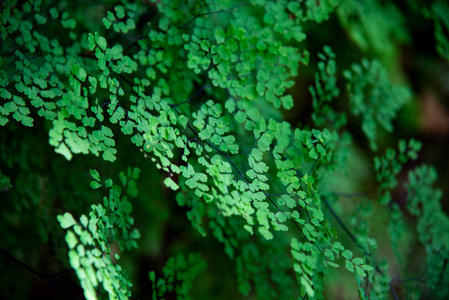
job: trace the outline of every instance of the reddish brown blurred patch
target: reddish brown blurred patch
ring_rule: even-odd
[[[446,111],[437,95],[433,91],[429,90],[422,93],[422,111],[420,120],[421,126],[426,133],[433,135],[443,136],[449,134],[449,113]]]

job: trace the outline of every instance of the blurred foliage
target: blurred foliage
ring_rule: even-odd
[[[448,165],[445,151],[449,145],[449,84],[449,5],[444,1],[347,1],[333,0],[169,1],[7,1],[1,1],[0,22],[0,193],[2,200],[0,297],[10,299],[297,299],[446,299],[449,294],[449,254],[447,185]]]

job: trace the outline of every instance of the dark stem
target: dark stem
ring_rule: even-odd
[[[27,270],[37,276],[43,279],[57,289],[69,299],[75,300],[74,299],[71,295],[70,295],[62,288],[58,285],[52,280],[48,277],[41,273],[33,269],[24,263],[20,261],[2,249],[0,247],[0,253],[4,256],[13,261]]]

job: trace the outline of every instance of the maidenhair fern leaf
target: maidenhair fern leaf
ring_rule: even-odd
[[[117,185],[112,185],[112,180],[108,179],[105,183],[110,195],[104,198],[103,204],[92,205],[92,210],[88,217],[82,214],[78,223],[70,213],[66,213],[57,217],[61,227],[67,230],[66,241],[69,247],[69,263],[76,272],[84,292],[86,299],[98,299],[99,295],[97,290],[100,285],[109,295],[110,299],[127,299],[131,294],[129,289],[131,285],[120,266],[112,262],[112,255],[110,243],[117,241],[121,251],[137,247],[135,240],[139,238],[140,234],[136,229],[132,229],[133,220],[130,215],[131,205],[126,196],[121,194],[122,188]],[[121,173],[122,182],[127,188],[127,194],[131,196],[137,196],[137,191],[134,180],[138,178],[139,170],[129,168],[127,175]],[[91,169],[90,174],[95,179],[91,183],[91,187],[95,189],[100,186],[100,175],[97,170]],[[116,254],[114,259],[120,259]]]
[[[55,152],[74,162],[79,154],[93,154],[109,164],[129,153],[119,153],[118,143],[129,141],[162,173],[163,183],[180,207],[185,207],[187,219],[201,236],[210,235],[222,244],[228,257],[235,262],[238,290],[247,296],[252,290],[259,299],[323,298],[329,268],[354,274],[360,298],[386,298],[391,281],[386,265],[375,261],[373,254],[377,244],[368,234],[368,224],[352,217],[354,233],[350,233],[331,206],[328,196],[337,199],[337,193],[328,192],[325,180],[346,166],[341,154],[347,149],[353,133],[347,123],[344,109],[349,106],[373,150],[382,149],[381,132],[393,133],[393,120],[410,97],[410,89],[396,84],[388,63],[396,55],[397,45],[393,40],[407,41],[399,11],[391,4],[384,7],[373,0],[340,2],[332,0],[319,1],[253,0],[242,3],[235,1],[152,1],[147,5],[137,1],[76,6],[40,1],[3,1],[0,13],[1,52],[0,57],[0,125],[13,129],[17,124],[49,128],[48,139]],[[57,216],[68,247],[68,261],[79,279],[86,299],[96,299],[106,292],[111,299],[129,299],[131,285],[117,261],[121,256],[111,251],[113,243],[122,251],[135,248],[140,234],[134,227],[130,197],[137,197],[139,169],[130,169],[119,175],[119,185],[111,179],[102,180],[99,171],[90,169],[92,195],[105,191],[106,197],[92,205],[89,213],[76,218],[70,212]],[[428,284],[441,297],[448,294],[446,269],[447,219],[440,207],[440,192],[430,187],[436,177],[432,168],[422,167],[410,173],[407,208],[418,221],[419,238],[428,254]],[[318,56],[311,92],[313,113],[310,120],[286,120],[284,116],[295,116],[302,107],[292,88],[296,80],[307,82],[307,72],[301,73],[316,42],[306,41],[309,29],[329,19],[342,25],[361,50],[371,49],[380,59],[363,59],[343,71],[337,70],[337,57],[331,47],[325,46]],[[374,158],[374,173],[378,184],[377,199],[391,210],[390,232],[394,250],[403,228],[402,213],[392,194],[404,164],[416,158],[421,144],[412,139]],[[206,268],[200,255],[180,255],[169,258],[162,272],[150,272],[153,299],[176,296],[187,300],[195,278]],[[447,57],[447,5],[435,0],[430,11],[435,24],[436,48],[443,57]],[[331,214],[355,243],[353,247],[333,229]],[[9,189],[14,181],[0,174],[0,190]],[[356,211],[361,215],[369,209],[359,206]],[[85,18],[86,13],[92,13],[96,18]]]

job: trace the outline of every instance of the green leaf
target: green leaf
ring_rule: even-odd
[[[217,40],[217,44],[219,44],[224,43],[226,36],[226,35],[223,29],[219,27],[220,28],[218,28],[214,31],[216,42]]]
[[[128,188],[126,192],[126,193],[132,197],[136,197],[138,193],[138,191],[136,183],[134,180],[129,180],[128,184]]]
[[[66,229],[76,224],[76,222],[72,215],[71,214],[66,212],[64,215],[59,215],[58,214],[57,219],[60,223],[60,226],[64,229]]]
[[[374,270],[372,266],[368,265],[361,265],[361,267],[365,270],[369,272],[369,271],[373,271]]]
[[[281,96],[281,101],[284,108],[288,110],[294,107],[294,103],[293,99],[291,95],[287,95],[282,97]]]
[[[53,7],[49,9],[50,14],[53,19],[54,19],[58,18],[59,15],[58,10],[54,7]]]
[[[231,55],[231,54],[228,48],[225,44],[221,44],[217,49],[217,52],[222,60],[226,61],[230,59]]]
[[[333,260],[335,259],[334,254],[334,252],[330,251],[332,250],[327,249],[326,248],[324,253],[327,259],[328,258],[329,260]]]
[[[316,160],[317,158],[318,160],[319,156],[316,150],[316,148],[312,148],[309,152],[310,153],[308,153],[311,158]]]
[[[360,267],[356,265],[355,268],[357,275],[361,277],[365,277],[366,275],[365,271]]]
[[[150,281],[154,283],[156,278],[155,273],[154,271],[150,271],[149,273],[149,277]]]
[[[351,251],[346,249],[346,250],[343,251],[341,255],[345,258],[349,260],[350,259],[352,258],[353,254]]]
[[[4,88],[0,88],[0,97],[4,99],[10,99],[12,98],[12,94],[6,89]]]
[[[16,112],[18,108],[16,104],[12,101],[11,102],[7,102],[4,106],[10,113]]]
[[[341,253],[339,252],[344,250],[344,248],[340,242],[335,242],[332,246],[332,250],[337,253]]]
[[[270,240],[273,239],[273,235],[269,230],[264,227],[259,227],[259,229],[258,229],[261,234],[266,240]]]
[[[72,154],[69,148],[67,147],[65,143],[61,143],[55,150],[55,152],[60,154],[64,156],[66,159],[70,161],[73,155]]]
[[[284,223],[287,219],[287,217],[285,213],[283,212],[279,212],[275,214],[277,215],[276,216],[279,222]]]
[[[86,216],[84,215],[83,214],[80,218],[80,223],[85,227],[87,227],[88,223],[88,220]]]
[[[109,29],[111,27],[112,23],[109,19],[105,18],[102,19],[104,25],[106,29]]]
[[[94,169],[90,169],[89,171],[92,178],[99,182],[101,181],[99,172],[98,171]]]
[[[354,265],[350,260],[346,260],[345,262],[345,266],[348,271],[353,272],[354,272]]]
[[[242,111],[238,111],[236,115],[235,116],[235,120],[239,123],[241,123],[245,121],[247,117],[246,113],[245,113]]]
[[[115,6],[116,16],[121,19],[125,17],[125,13],[124,8],[122,5],[117,5],[119,6]]]
[[[164,184],[169,188],[175,191],[179,189],[179,186],[169,177],[168,177],[164,180]]]
[[[70,249],[74,249],[77,244],[78,244],[78,240],[76,236],[73,232],[69,230],[66,235],[65,239]]]
[[[111,188],[113,184],[113,183],[112,179],[108,179],[105,181],[105,185],[107,188]]]
[[[123,49],[121,45],[119,44],[115,45],[111,48],[111,50],[112,56],[114,60],[117,60],[121,58],[122,56]]]
[[[96,42],[99,47],[104,51],[106,50],[107,46],[107,42],[105,38],[100,36],[98,37]]]
[[[356,265],[362,265],[364,262],[362,258],[355,258],[351,261]]]
[[[89,50],[94,50],[94,49],[96,46],[95,40],[93,35],[90,32],[88,35],[88,44]]]
[[[84,82],[86,78],[87,74],[85,70],[77,63],[73,63],[71,68],[72,74],[76,76],[80,81]]]
[[[115,155],[117,152],[117,150],[113,148],[108,148],[104,151],[103,155],[103,159],[107,161],[114,162],[116,160],[116,156]]]
[[[253,166],[253,170],[257,173],[263,173],[268,171],[268,166],[263,162],[259,162],[257,163]]]
[[[252,235],[254,235],[253,229],[254,228],[249,225],[244,225],[244,227],[242,227]]]
[[[93,189],[97,189],[101,187],[102,186],[99,182],[95,181],[91,181],[90,184],[91,188]]]

